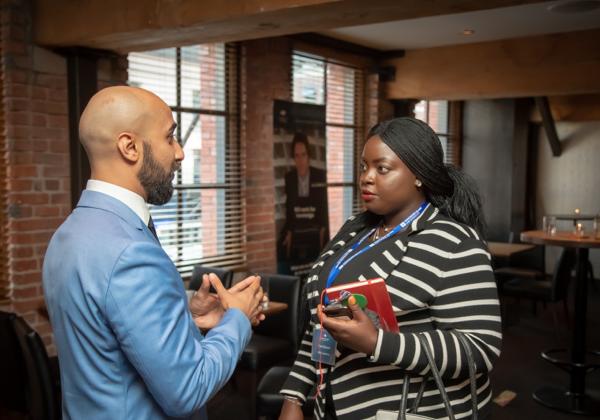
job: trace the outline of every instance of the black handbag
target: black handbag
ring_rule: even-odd
[[[383,410],[378,410],[373,420],[431,420],[431,417],[418,414],[418,409],[425,389],[426,383],[428,378],[424,377],[416,397],[410,410],[408,409],[407,403],[410,379],[410,375],[405,373],[403,384],[401,403],[399,411]],[[426,337],[422,334],[418,334],[418,338],[425,354],[430,368],[431,374],[439,391],[449,420],[454,420],[455,418],[447,393],[434,359]],[[477,391],[476,378],[475,374],[476,368],[471,346],[463,333],[457,330],[451,332],[456,336],[463,348],[467,356],[470,381],[470,385],[472,408],[472,419],[477,420],[478,414]]]

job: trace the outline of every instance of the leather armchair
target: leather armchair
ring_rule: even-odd
[[[295,355],[299,340],[298,333],[300,294],[300,278],[293,276],[274,274],[260,274],[264,281],[268,281],[269,287],[269,296],[270,300],[288,303],[288,308],[283,312],[269,316],[255,328],[253,337],[243,353],[240,363],[240,367],[256,371],[262,368],[267,368],[279,363],[290,362]]]
[[[268,281],[269,287],[269,300],[288,303],[288,307],[285,311],[267,317],[255,330],[252,339],[244,351],[236,372],[236,383],[243,381],[250,397],[250,418],[255,418],[256,410],[256,395],[258,382],[268,369],[276,365],[291,365],[299,343],[299,314],[301,291],[301,281],[299,277],[275,274],[261,274],[263,281]]]
[[[225,287],[227,288],[231,287],[233,277],[233,273],[231,270],[217,267],[211,267],[199,265],[196,265],[193,270],[190,282],[188,286],[188,290],[198,290],[202,282],[202,276],[205,274],[213,273],[217,275]]]
[[[12,321],[15,334],[20,347],[26,374],[26,396],[29,418],[33,420],[53,420],[61,418],[60,410],[61,411],[59,382],[53,373],[49,359],[43,342],[38,334],[19,316],[15,316]]]
[[[12,412],[27,413],[27,404],[25,396],[26,376],[22,353],[13,326],[16,314],[7,312],[0,311],[0,419],[5,409]]]
[[[258,418],[263,417],[267,419],[277,419],[280,413],[284,399],[279,393],[292,367],[284,366],[276,366],[269,369],[260,382],[257,389],[256,410],[256,414]],[[315,400],[314,395],[316,390],[313,388],[308,399],[302,407],[302,410],[305,417],[309,417],[313,415]]]

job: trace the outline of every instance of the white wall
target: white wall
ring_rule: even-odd
[[[541,228],[541,218],[544,214],[571,213],[575,208],[579,208],[583,214],[600,214],[600,120],[590,122],[557,122],[556,127],[562,146],[562,154],[558,157],[553,157],[544,131],[541,129],[538,150],[536,213],[538,217],[537,225]],[[561,249],[556,247],[547,247],[546,254],[546,264],[547,272],[552,272],[555,260]],[[600,278],[600,249],[591,249],[590,258],[594,267],[594,278]],[[572,228],[569,222],[565,222],[558,229]],[[591,222],[586,225],[586,229],[591,229]]]

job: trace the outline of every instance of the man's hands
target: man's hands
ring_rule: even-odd
[[[219,278],[215,275],[211,273],[208,278],[215,289],[222,306],[226,310],[230,308],[236,308],[244,312],[254,326],[259,324],[266,317],[261,312],[264,293],[260,285],[260,277],[256,276],[251,276],[241,281],[228,290],[223,285]]]
[[[377,343],[378,335],[378,331],[369,318],[358,305],[355,298],[352,295],[348,300],[348,307],[353,311],[353,320],[346,317],[333,318],[326,316],[323,311],[323,307],[319,304],[318,311],[318,315],[321,320],[323,325],[336,341],[348,348],[370,355],[374,353]]]
[[[202,283],[199,289],[193,296],[189,302],[189,308],[195,323],[197,327],[204,330],[212,328],[217,325],[222,317],[224,310],[217,296],[209,292],[210,286],[208,275],[203,275]]]
[[[249,277],[239,282],[227,291],[219,279],[215,274],[212,273],[207,275],[203,275],[202,283],[198,291],[194,294],[189,303],[189,308],[195,323],[198,328],[205,330],[212,328],[218,324],[227,308],[232,307],[237,307],[230,304],[226,307],[218,295],[212,294],[209,291],[211,282],[217,291],[218,290],[214,283],[216,281],[228,296],[233,296],[243,300],[245,295],[255,295],[260,291],[259,303],[262,298],[262,291],[260,288],[260,278],[255,276]],[[265,315],[260,312],[260,304],[256,304],[255,310],[249,318],[253,326],[258,325],[261,321],[265,319]],[[251,286],[254,289],[248,290]],[[236,296],[241,294],[243,296]],[[257,284],[257,286],[252,285]]]

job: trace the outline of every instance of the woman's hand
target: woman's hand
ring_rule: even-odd
[[[284,400],[283,406],[278,420],[303,420],[304,418],[301,406],[298,405],[288,400]]]
[[[352,311],[353,315],[353,319],[327,317],[323,311],[323,307],[319,304],[318,311],[319,318],[324,326],[337,342],[353,350],[370,355],[374,353],[376,347],[378,336],[378,331],[370,319],[358,305],[353,295],[348,300],[348,306]]]

